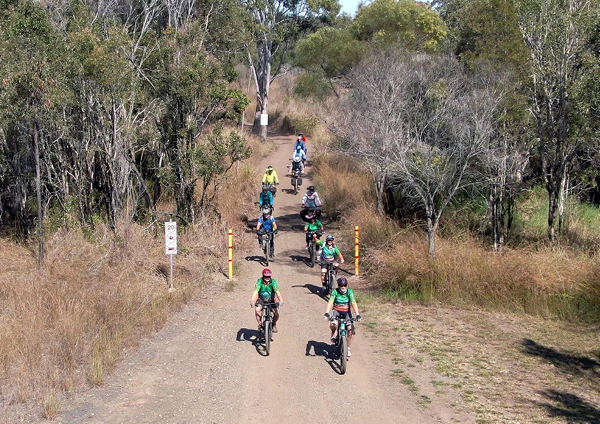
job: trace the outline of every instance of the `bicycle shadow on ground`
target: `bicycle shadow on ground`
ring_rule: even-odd
[[[252,255],[250,256],[246,256],[245,259],[247,261],[253,261],[258,262],[263,266],[267,266],[266,260],[264,256],[260,256]]]
[[[292,288],[305,288],[309,290],[311,294],[319,296],[322,299],[327,302],[329,299],[329,297],[325,295],[321,287],[311,284],[307,283],[303,285],[292,285]]]
[[[324,359],[332,369],[332,370],[341,375],[341,368],[340,364],[335,360],[340,358],[339,357],[337,346],[328,343],[311,340],[307,342],[305,356],[319,357],[323,357]]]
[[[245,328],[242,328],[237,332],[236,341],[242,341],[251,342],[255,348],[257,352],[262,356],[266,356],[268,355],[264,346],[263,334],[257,330]]]

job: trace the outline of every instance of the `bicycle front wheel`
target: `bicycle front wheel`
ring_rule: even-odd
[[[346,334],[345,336],[341,336],[340,349],[340,370],[341,374],[345,374],[347,365],[348,342]]]
[[[271,243],[270,239],[267,239],[265,245],[265,254],[266,264],[268,267],[269,263],[269,258],[271,253],[270,248],[271,248],[270,243]]]
[[[315,248],[315,246],[313,242],[310,242],[309,247],[310,263],[311,267],[314,267],[316,259]]]
[[[265,325],[265,344],[266,356],[270,355],[271,342],[272,334],[272,323],[271,319],[267,319]]]

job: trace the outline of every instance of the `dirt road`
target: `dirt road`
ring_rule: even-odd
[[[291,186],[285,172],[293,147],[293,137],[273,137],[277,149],[261,166],[273,165],[281,177],[280,191],[275,199],[275,215],[281,232],[276,237],[275,260],[270,266],[286,300],[270,356],[263,356],[257,340],[256,322],[249,304],[252,289],[264,266],[257,259],[262,256],[256,243],[251,251],[242,253],[247,259],[232,291],[223,290],[228,285],[224,280],[216,282],[202,301],[188,306],[185,310],[171,318],[161,332],[143,344],[136,353],[126,358],[104,386],[79,395],[69,405],[62,405],[62,412],[56,421],[64,423],[275,423],[427,423],[474,422],[473,418],[443,402],[422,406],[410,387],[392,376],[393,362],[386,354],[381,335],[370,334],[365,326],[359,327],[346,374],[340,375],[332,358],[333,348],[329,341],[328,325],[323,319],[326,303],[315,291],[319,285],[319,270],[305,265],[304,235],[298,212],[302,194],[295,195],[281,191]],[[311,182],[304,179],[304,189]],[[353,252],[345,252],[349,259]]]

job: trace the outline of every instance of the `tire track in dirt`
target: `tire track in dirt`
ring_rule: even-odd
[[[392,377],[392,362],[382,351],[379,337],[364,337],[364,331],[359,325],[346,375],[339,375],[330,359],[333,349],[329,341],[328,323],[323,320],[326,303],[315,291],[320,284],[319,268],[309,268],[302,260],[306,255],[302,221],[298,215],[302,192],[297,195],[286,193],[280,188],[290,188],[290,181],[284,175],[293,147],[293,137],[274,136],[276,151],[262,163],[261,173],[267,165],[273,165],[280,175],[281,183],[276,199],[274,215],[279,222],[280,231],[275,240],[275,261],[269,266],[278,282],[285,300],[269,357],[261,355],[257,342],[256,322],[249,304],[250,294],[264,266],[254,260],[244,261],[241,276],[237,277],[233,291],[225,291],[226,282],[222,280],[209,289],[202,301],[193,303],[171,318],[162,330],[121,363],[105,385],[77,396],[65,405],[57,421],[64,423],[271,423],[335,423],[426,423],[475,422],[470,418],[456,412],[449,405],[435,404],[422,408],[408,388]],[[254,249],[243,253],[245,258],[261,255],[256,242]],[[311,183],[305,178],[303,188]]]

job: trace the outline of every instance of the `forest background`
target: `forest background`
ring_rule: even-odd
[[[243,182],[254,176],[249,163],[270,148],[259,114],[269,113],[271,128],[306,133],[314,146],[315,174],[328,213],[343,228],[361,225],[366,274],[374,287],[391,299],[489,308],[584,323],[597,323],[600,309],[599,229],[600,17],[598,0],[446,0],[428,4],[407,0],[377,0],[360,7],[354,17],[341,13],[336,1],[132,1],[115,2],[1,0],[0,9],[0,227],[4,267],[0,289],[0,403],[4,406],[38,403],[47,417],[55,415],[57,394],[88,384],[100,384],[125,347],[165,322],[170,312],[196,296],[208,271],[219,272],[218,257],[225,225],[242,225],[236,213],[252,202],[255,190]],[[182,286],[176,293],[166,292],[161,254],[147,254],[161,244],[161,222],[170,216],[180,222],[185,248],[179,257]],[[253,116],[255,137],[240,131],[247,110]]]

